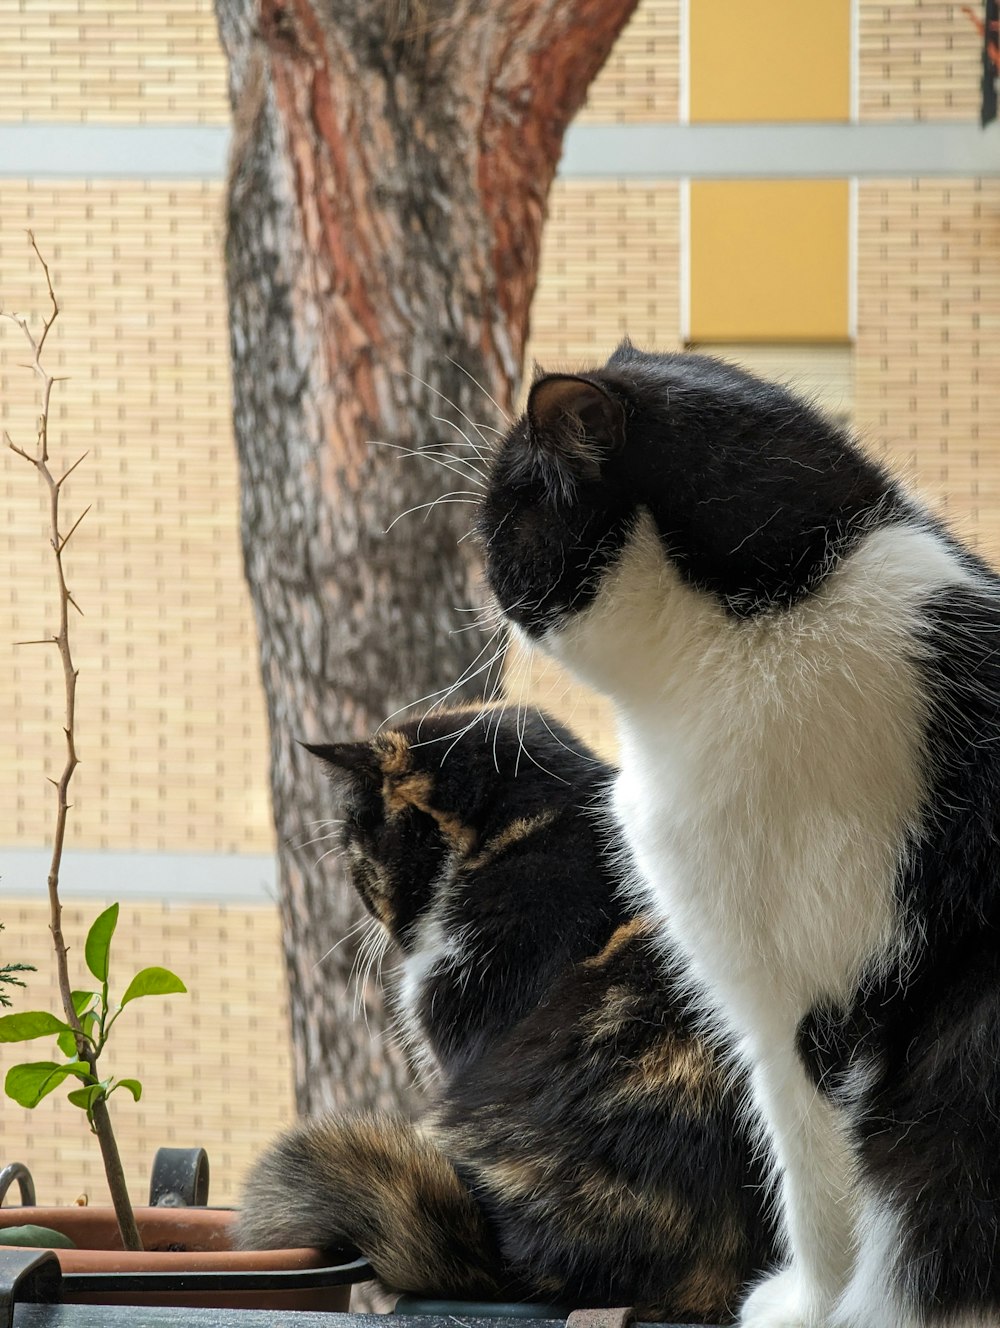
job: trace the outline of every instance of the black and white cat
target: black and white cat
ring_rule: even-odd
[[[521,633],[613,699],[622,746],[615,809],[641,871],[636,889],[657,908],[699,998],[743,1054],[772,1143],[788,1246],[787,1266],[755,1287],[741,1310],[745,1328],[981,1328],[1000,1319],[1000,580],[840,429],[791,393],[708,357],[642,353],[626,341],[601,369],[535,381],[526,411],[497,450],[478,522],[490,581],[500,605]]]

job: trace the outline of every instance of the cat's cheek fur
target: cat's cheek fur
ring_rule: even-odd
[[[793,1265],[754,1291],[742,1318],[746,1328],[828,1324],[854,1258],[849,1122],[810,1082],[795,1048],[796,1027],[814,1005],[851,998],[865,972],[893,962],[905,939],[894,886],[919,823],[929,775],[922,747],[930,710],[918,670],[926,600],[942,587],[967,583],[971,575],[945,540],[918,521],[875,528],[832,572],[818,591],[791,609],[739,621],[679,578],[646,517],[589,608],[548,633],[544,644],[584,680],[612,694],[618,714],[622,764],[614,795],[616,812],[639,867],[639,888],[664,918],[673,944],[688,962],[707,1003],[754,1067],[755,1096],[774,1146]],[[844,1317],[843,1328],[871,1328],[876,1318]],[[909,1328],[899,1314],[885,1320],[886,1328]]]

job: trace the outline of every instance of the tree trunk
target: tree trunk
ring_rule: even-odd
[[[327,851],[331,802],[321,770],[295,742],[364,736],[400,706],[421,714],[427,695],[470,673],[454,700],[483,692],[489,655],[459,609],[483,602],[468,531],[477,457],[516,399],[546,203],[565,129],[637,0],[235,0],[216,0],[220,32],[229,57],[234,136],[228,203],[227,255],[236,438],[240,457],[245,566],[256,614],[271,736],[271,776],[299,1107],[394,1106],[408,1099],[409,1072],[400,1053],[385,1039],[380,995],[369,982],[362,996],[368,1027],[353,1020],[349,983],[357,942],[342,941],[359,917],[359,906]],[[450,471],[372,442],[447,450],[473,462]],[[421,508],[453,489],[457,500]]]

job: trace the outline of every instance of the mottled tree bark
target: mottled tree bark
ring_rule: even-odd
[[[228,55],[234,120],[227,240],[235,425],[241,465],[244,560],[256,614],[271,736],[271,775],[300,1110],[346,1105],[394,1105],[407,1096],[408,1070],[384,1037],[378,992],[365,991],[369,1028],[352,1020],[348,979],[355,952],[350,939],[320,962],[356,921],[359,908],[323,844],[310,844],[331,812],[323,775],[295,741],[363,736],[391,713],[458,679],[482,645],[458,610],[481,595],[467,532],[473,508],[455,501],[404,518],[385,533],[396,515],[452,489],[476,491],[465,477],[371,444],[374,439],[409,447],[446,446],[475,459],[462,434],[479,446],[501,420],[517,393],[545,209],[565,129],[637,0],[216,0],[220,31]],[[463,687],[465,697],[483,690],[481,673]]]

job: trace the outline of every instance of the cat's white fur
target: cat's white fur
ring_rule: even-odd
[[[401,1043],[406,1047],[421,1077],[429,1080],[440,1072],[440,1065],[427,1039],[420,1014],[420,1005],[425,985],[430,978],[444,968],[458,966],[465,957],[463,937],[445,925],[444,918],[450,900],[447,885],[454,872],[453,862],[448,858],[432,886],[432,905],[418,920],[410,948],[397,967],[393,996],[394,1030]]]
[[[888,1283],[892,1217],[859,1195],[842,1114],[813,1087],[795,1050],[795,1028],[817,1001],[851,996],[865,967],[899,952],[904,936],[892,885],[918,824],[925,788],[920,745],[929,713],[917,667],[922,638],[921,605],[936,588],[969,582],[971,575],[948,543],[920,522],[875,529],[797,606],[740,620],[687,584],[667,558],[651,521],[645,515],[589,607],[546,634],[543,645],[584,681],[607,693],[615,703],[621,747],[614,806],[639,868],[639,888],[665,918],[670,940],[685,958],[707,1003],[745,1057],[774,1151],[791,1258],[788,1268],[755,1288],[742,1309],[744,1328],[913,1328],[914,1320],[894,1300]]]

